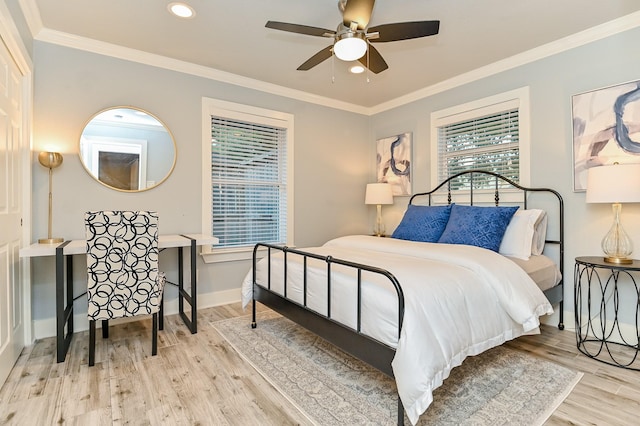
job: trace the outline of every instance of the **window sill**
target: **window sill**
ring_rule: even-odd
[[[204,249],[201,254],[205,263],[216,263],[251,260],[253,256],[253,246],[248,248],[226,249],[210,249],[206,251]],[[266,249],[258,250],[258,258],[262,258],[266,253]]]

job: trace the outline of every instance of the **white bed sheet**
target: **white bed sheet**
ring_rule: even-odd
[[[410,420],[414,425],[433,400],[433,392],[467,356],[475,355],[526,333],[538,332],[539,316],[552,313],[553,309],[544,295],[528,275],[512,261],[494,252],[473,246],[423,243],[367,236],[348,236],[332,240],[320,247],[303,249],[307,251],[379,267],[392,273],[401,284],[405,299],[405,312],[402,331],[399,340],[397,335],[398,309],[393,285],[384,277],[364,271],[362,290],[362,332],[397,349],[392,365],[400,397]],[[332,268],[331,317],[354,328],[357,319],[355,273],[335,264]],[[326,263],[310,260],[308,264],[307,306],[326,315]],[[303,302],[302,277],[299,257],[289,253],[287,275],[287,297],[299,303]],[[272,290],[283,295],[283,267],[277,256],[272,256]],[[242,293],[243,307],[252,299],[252,271],[243,282]],[[266,263],[264,259],[258,263],[257,274],[261,283],[266,283]]]

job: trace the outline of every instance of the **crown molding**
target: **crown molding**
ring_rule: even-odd
[[[372,107],[367,107],[337,100],[241,76],[215,69],[146,52],[53,30],[41,28],[34,37],[37,40],[170,70],[264,92],[332,108],[369,116],[377,114],[493,75],[575,48],[591,43],[640,26],[640,11],[625,16],[560,39],[446,80]],[[36,9],[27,20],[36,27],[40,19]],[[34,0],[21,0],[21,4],[32,4]]]
[[[640,12],[633,13],[535,48],[454,77],[424,88],[409,94],[378,105],[369,109],[369,115],[377,114],[457,87],[505,71],[572,49],[591,43],[640,26]]]
[[[71,34],[44,28],[35,36],[36,40],[99,54],[183,73],[260,91],[276,95],[365,115],[368,115],[368,108],[358,105],[340,101],[254,79],[183,61],[126,47],[103,42]]]

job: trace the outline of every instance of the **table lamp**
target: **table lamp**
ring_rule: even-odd
[[[587,178],[586,203],[612,203],[614,219],[613,224],[601,243],[605,255],[604,262],[619,264],[629,264],[634,261],[629,257],[633,250],[633,243],[623,228],[620,219],[622,203],[631,203],[640,202],[640,164],[616,164],[588,168]]]
[[[377,205],[377,212],[376,223],[374,229],[374,235],[379,236],[383,236],[385,233],[385,228],[382,220],[381,207],[383,205],[393,204],[393,197],[391,185],[387,183],[371,183],[366,185],[365,204],[370,205]]]
[[[62,164],[63,158],[61,154],[56,152],[50,152],[42,151],[38,156],[38,160],[40,164],[49,169],[49,183],[48,206],[48,237],[45,239],[39,239],[38,242],[42,244],[51,244],[63,242],[63,238],[53,238],[52,235],[52,170]]]

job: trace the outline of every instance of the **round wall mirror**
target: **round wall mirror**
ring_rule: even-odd
[[[175,165],[177,153],[175,141],[170,131],[158,118],[143,110],[133,107],[114,107],[102,111],[93,116],[85,126],[80,137],[79,153],[82,164],[90,175],[105,186],[119,191],[134,192],[147,190],[156,187],[169,177]]]

